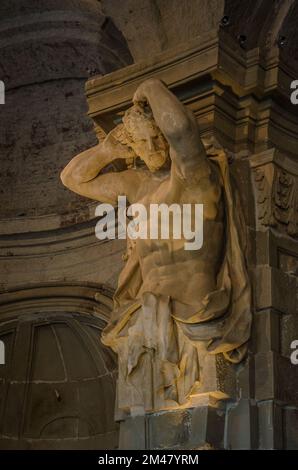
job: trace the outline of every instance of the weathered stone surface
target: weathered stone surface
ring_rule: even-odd
[[[205,448],[216,449],[223,448],[224,444],[225,413],[226,410],[210,406],[208,407],[198,407],[192,410],[191,429],[191,437],[190,448],[195,449]]]
[[[49,231],[36,233],[34,238],[25,235],[0,238],[0,264],[1,272],[7,274],[0,276],[0,288],[2,292],[8,289],[16,290],[26,285],[31,286],[50,283],[58,284],[65,281],[74,282],[106,284],[107,287],[116,288],[118,276],[123,264],[122,256],[125,249],[122,239],[101,243],[95,236],[95,222],[86,228],[78,224],[76,232],[69,232],[66,228],[57,232]],[[24,256],[30,256],[30,270],[24,260]]]
[[[291,353],[294,351],[291,347],[292,342],[298,340],[298,315],[296,311],[292,314],[288,315],[283,315],[281,318],[281,335],[280,339],[281,343],[281,351],[282,355],[290,359]]]
[[[255,357],[255,379],[256,389],[255,394],[256,400],[277,400],[285,404],[294,405],[298,404],[298,380],[297,367],[290,362],[289,358],[283,357],[273,352],[268,352],[266,353],[258,353]]]
[[[231,405],[231,407],[227,409],[227,434],[225,448],[233,450],[258,449],[258,434],[257,427],[258,423],[257,408],[256,403],[250,399],[242,399],[235,405]]]
[[[296,293],[296,277],[282,272],[283,271],[264,265],[266,266],[257,266],[255,274],[255,287],[254,292],[256,308],[259,310],[263,309],[272,308],[283,313],[288,314],[292,313],[296,311],[296,295],[289,295],[289,293]]]
[[[254,188],[256,207],[256,225],[259,230],[265,230],[266,227],[273,227],[280,232],[297,239],[298,234],[298,213],[297,209],[298,187],[298,166],[295,160],[291,159],[284,153],[279,152],[275,149],[270,149],[267,151],[250,157],[250,162],[252,169],[252,175],[254,183]]]
[[[181,410],[169,413],[162,413],[158,415],[150,415],[147,417],[150,448],[155,449],[159,449],[161,448],[168,449],[187,448],[191,437],[191,412],[188,410]]]
[[[244,398],[248,399],[254,396],[255,384],[254,358],[253,354],[249,352],[248,356],[245,361],[238,366],[236,374],[237,390],[237,397]]]
[[[271,351],[280,352],[280,323],[284,317],[277,312],[272,309],[266,309],[256,313],[254,318],[253,335],[253,345],[254,351],[258,353],[263,352]]]
[[[231,399],[235,398],[237,393],[236,390],[236,370],[237,366],[228,362],[221,353],[215,356],[216,360],[216,372],[215,374],[217,386],[215,390],[214,396],[220,398],[227,398]]]
[[[16,217],[25,219],[31,216],[36,216],[57,213],[76,212],[83,204],[87,205],[89,201],[70,196],[59,182],[59,173],[66,160],[78,151],[96,143],[92,122],[85,115],[87,109],[84,97],[84,80],[71,78],[67,80],[57,80],[44,84],[36,84],[8,92],[6,96],[6,105],[0,108],[1,122],[6,123],[0,127],[0,149],[2,162],[1,181],[1,218]],[[41,220],[39,229],[43,229]]]
[[[208,404],[208,399],[206,405],[187,409],[168,412],[162,412],[158,414],[148,414],[145,416],[138,416],[126,419],[120,423],[120,449],[177,449],[223,448],[224,432],[225,414],[224,410]]]
[[[282,407],[278,404],[276,404],[273,400],[258,402],[258,411],[259,433],[259,449],[283,449],[283,428]]]
[[[252,0],[245,2],[230,0],[226,0],[225,5],[225,13],[229,18],[229,22],[227,29],[232,36],[236,39],[242,34],[246,40],[242,43],[242,47],[248,50],[257,47],[263,48],[261,50],[269,51],[276,43],[279,34],[281,34],[280,29],[286,24],[290,24],[295,22],[295,15],[293,19],[293,14],[297,15],[297,11],[294,0],[283,1],[274,3],[274,8],[271,0],[263,0],[256,2]],[[288,34],[288,27],[283,33]]]
[[[146,449],[146,418],[143,416],[135,416],[137,417],[130,418],[120,423],[119,448],[121,450],[131,450]]]
[[[263,265],[267,265],[271,267],[276,268],[289,275],[297,276],[298,260],[298,249],[297,242],[295,239],[288,237],[281,237],[277,230],[267,230],[263,231],[257,230],[255,236],[256,264],[261,266]]]
[[[284,428],[284,432],[285,448],[289,450],[298,450],[298,435],[297,431],[298,425],[298,408],[291,407],[287,407],[283,410]]]
[[[113,18],[114,22],[124,35],[128,44],[135,61],[143,60],[144,56],[144,50],[150,51],[151,56],[169,48],[172,48],[198,35],[209,31],[214,28],[218,28],[220,20],[223,15],[225,1],[221,0],[192,0],[191,2],[186,0],[171,0],[171,2],[164,0],[142,0],[141,2],[137,0],[127,0],[121,4],[121,8],[119,8],[119,0],[101,0],[99,3],[101,4],[103,13]]]
[[[253,198],[251,196],[253,189],[251,178],[251,172],[250,165],[248,160],[239,158],[235,158],[232,162],[230,166],[231,176],[233,179],[237,188],[241,200],[244,213],[245,222],[247,229],[255,230],[255,207]],[[254,256],[248,256],[247,263],[248,261],[248,265],[254,265],[255,261]],[[245,233],[245,239],[246,245],[249,245],[248,233]],[[247,249],[250,250],[251,255],[252,248],[248,246]]]
[[[259,265],[265,265],[272,266],[277,268],[278,266],[277,254],[277,250],[275,246],[273,246],[272,239],[272,232],[268,230],[266,231],[256,231],[255,234],[256,264]]]
[[[263,353],[260,353],[255,356],[255,392],[257,400],[272,400],[275,398],[276,380],[274,356],[272,352],[267,352]]]
[[[6,319],[10,311],[17,313],[17,302],[23,311],[60,310],[82,309],[90,315],[95,307],[94,302],[82,292],[80,283],[105,283],[114,288],[122,265],[121,256],[123,247],[121,242],[99,245],[93,238],[93,228],[80,226],[69,232],[57,228],[77,225],[94,217],[89,202],[63,190],[57,177],[62,166],[71,156],[96,142],[91,123],[85,116],[83,85],[87,77],[107,72],[131,62],[131,57],[118,29],[124,33],[134,58],[140,63],[105,79],[106,92],[101,101],[104,113],[109,112],[110,123],[129,105],[133,90],[146,76],[159,75],[195,113],[203,133],[214,132],[226,148],[239,152],[241,166],[246,164],[248,151],[261,151],[275,146],[282,150],[291,169],[297,154],[297,109],[289,101],[290,82],[297,74],[297,1],[274,2],[267,0],[240,2],[232,0],[208,2],[194,1],[125,1],[109,0],[100,2],[80,0],[1,0],[0,77],[8,83],[7,107],[1,109],[0,150],[2,157],[1,188],[2,216],[18,218],[5,220],[0,231],[8,237],[1,238],[1,290],[12,290],[1,304],[1,313]],[[236,173],[248,212],[249,232],[248,264],[266,265],[267,272],[257,276],[257,298],[262,301],[255,322],[254,351],[264,354],[256,358],[256,390],[259,397],[274,396],[293,404],[296,369],[288,369],[290,341],[298,338],[296,289],[291,279],[297,274],[297,243],[292,236],[297,226],[291,190],[297,186],[283,171],[283,157],[279,161],[275,180],[267,170],[258,179],[257,235],[250,214],[253,200],[247,175]],[[265,448],[281,447],[280,412],[277,405],[263,397],[258,404],[260,424],[260,447]],[[297,448],[297,408],[287,406],[283,414],[284,448]],[[242,397],[248,398],[254,394],[254,361],[252,357],[238,372],[238,390]],[[249,413],[239,412],[240,420],[235,419],[235,446],[249,443],[245,427]],[[206,42],[204,32],[217,27],[223,13],[228,16],[226,25],[220,27],[221,38],[218,44],[214,36]],[[199,45],[184,55],[178,43],[197,36]],[[71,443],[35,442],[35,448],[67,446]],[[110,448],[118,438],[101,437],[102,448]],[[14,361],[15,373],[22,373],[22,352]],[[200,410],[195,431],[205,427],[204,412]],[[52,297],[44,283],[58,284],[56,294]],[[262,167],[267,157],[259,153],[254,157],[257,165]],[[25,300],[23,287],[39,284],[35,293],[29,289]],[[21,409],[17,391],[10,408]],[[0,407],[7,392],[0,383]],[[113,19],[108,21],[101,13],[99,3]],[[88,448],[98,447],[97,439],[89,438]],[[154,53],[169,50],[174,53],[153,58]],[[280,349],[277,340],[278,324],[277,315],[280,315]],[[278,359],[265,351],[278,353],[279,349],[284,358]],[[29,448],[27,441],[18,440],[19,448]],[[270,266],[289,276],[269,272]],[[76,442],[76,449],[86,446],[86,441]],[[16,444],[6,439],[3,446],[12,447]],[[7,368],[1,367],[2,378],[6,378]],[[11,336],[6,335],[5,342],[10,345]],[[69,289],[60,285],[69,280]],[[263,381],[267,376],[269,383],[267,389]],[[219,386],[210,380],[209,386]]]
[[[16,1],[2,0],[1,5],[0,38],[0,79],[4,81],[6,89],[6,104],[0,107],[0,149],[2,168],[0,180],[2,204],[0,217],[4,218],[13,217],[27,217],[33,215],[47,215],[75,209],[88,203],[65,192],[59,180],[59,173],[67,160],[78,151],[96,143],[96,139],[92,122],[86,116],[87,107],[84,95],[84,86],[86,79],[95,74],[104,74],[130,63],[132,59],[123,37],[111,21],[103,16],[96,1],[68,0]]]

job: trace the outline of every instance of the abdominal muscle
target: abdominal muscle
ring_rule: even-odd
[[[194,312],[194,308],[200,308],[202,301],[206,295],[216,289],[216,279],[221,263],[224,244],[223,233],[223,222],[205,221],[203,247],[199,250],[184,250],[184,244],[185,240],[137,240],[136,246],[143,279],[143,284],[138,296],[145,292],[169,296],[178,306],[179,302],[190,306],[190,313]]]

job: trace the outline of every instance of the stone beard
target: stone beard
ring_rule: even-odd
[[[151,204],[203,204],[203,245],[200,250],[184,250],[185,238],[127,240],[127,263],[121,274],[114,298],[114,309],[109,323],[102,334],[102,342],[118,353],[119,375],[117,390],[117,419],[130,415],[189,406],[193,395],[201,394],[200,360],[207,354],[223,353],[227,360],[236,363],[244,358],[251,325],[250,288],[243,252],[243,225],[239,200],[230,180],[227,158],[222,149],[203,145],[195,118],[159,80],[150,79],[139,86],[133,98],[134,104],[124,115],[122,124],[113,129],[99,145],[75,157],[63,171],[61,177],[64,184],[75,192],[115,206],[118,196],[126,195],[130,203],[139,203],[148,209]],[[117,158],[130,159],[138,155],[148,167],[128,168],[122,172],[100,173],[103,168]]]

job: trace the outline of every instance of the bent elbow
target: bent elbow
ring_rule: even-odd
[[[72,185],[73,186],[72,182],[72,178],[69,173],[66,169],[65,167],[60,174],[60,179],[63,185],[68,188],[71,189]]]

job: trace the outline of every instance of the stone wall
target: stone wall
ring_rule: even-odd
[[[97,1],[73,0],[3,0],[1,4],[0,33],[0,79],[4,81],[6,90],[6,104],[0,107],[0,155],[1,161],[0,184],[1,203],[0,214],[0,287],[2,293],[0,303],[0,334],[6,346],[7,366],[0,366],[0,448],[61,448],[114,447],[118,445],[118,429],[113,420],[115,380],[115,358],[104,350],[99,340],[100,331],[106,322],[111,306],[111,291],[102,288],[102,284],[115,289],[122,251],[112,245],[98,243],[94,235],[94,206],[90,201],[78,197],[63,187],[59,174],[68,161],[79,152],[97,143],[92,121],[88,116],[84,88],[86,80],[95,74],[105,74],[130,63],[132,59],[124,38],[111,19],[102,16]],[[96,367],[89,373],[87,383],[82,360],[89,355]],[[76,341],[75,336],[81,334],[70,358],[63,357],[71,341]],[[57,374],[64,362],[70,362],[64,375]],[[64,330],[59,341],[56,328]],[[90,320],[90,328],[83,324],[87,316]],[[30,342],[31,353],[25,351]],[[79,363],[82,370],[74,371]],[[36,373],[36,362],[41,361]],[[102,314],[103,304],[108,305]],[[93,339],[86,334],[90,330]]]
[[[111,309],[111,296],[123,263],[124,242],[99,243],[94,234],[94,203],[64,189],[59,179],[60,170],[77,153],[95,144],[102,133],[111,128],[131,102],[132,95],[138,83],[150,76],[159,76],[195,114],[203,135],[214,135],[231,154],[232,169],[239,186],[245,211],[248,239],[248,262],[254,294],[254,325],[249,357],[232,375],[225,372],[220,358],[211,365],[214,380],[209,382],[209,391],[226,393],[224,404],[210,401],[203,406],[163,418],[155,417],[148,423],[130,423],[132,431],[141,430],[139,443],[130,441],[129,431],[121,435],[121,446],[175,447],[276,448],[297,448],[297,369],[289,363],[290,342],[298,337],[297,312],[297,154],[298,110],[289,101],[290,82],[298,77],[297,52],[297,2],[280,0],[243,1],[239,0],[209,1],[125,0],[120,3],[116,0],[2,0],[0,26],[0,79],[6,84],[6,106],[0,106],[1,207],[0,212],[0,301],[1,337],[7,338],[23,319],[29,333],[33,320],[51,322],[58,311],[64,323],[67,314],[86,318],[95,315],[102,329]],[[1,375],[0,393],[8,389],[18,370],[24,368],[24,359],[14,350],[12,375]],[[99,445],[114,446],[117,439],[113,425],[105,421],[101,434],[114,432],[112,440],[104,437]],[[57,428],[55,435],[58,439],[66,428]],[[38,425],[29,418],[31,429],[38,430]],[[14,439],[19,422],[9,436]],[[0,423],[0,435],[8,432]],[[112,402],[109,403],[109,420],[112,414]],[[106,367],[112,372],[114,365],[109,363]],[[87,340],[81,348],[91,347]],[[156,429],[161,429],[158,439]]]

